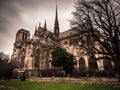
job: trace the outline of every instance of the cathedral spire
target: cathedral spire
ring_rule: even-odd
[[[37,24],[35,27],[35,33],[37,30]]]
[[[39,27],[37,28],[41,28],[41,22],[39,22]]]
[[[46,19],[44,25],[44,29],[46,32],[47,28]]]
[[[56,6],[56,13],[54,26],[54,33],[58,38],[59,34],[59,26],[58,15],[57,8],[57,4]]]
[[[37,24],[35,27],[35,35],[38,29],[37,28]]]

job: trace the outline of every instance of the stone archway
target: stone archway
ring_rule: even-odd
[[[85,69],[85,60],[81,57],[79,60],[79,69],[80,71],[84,71]]]

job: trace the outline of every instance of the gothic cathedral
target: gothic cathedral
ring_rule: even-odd
[[[86,71],[93,70],[97,71],[97,70],[101,71],[106,70],[111,70],[113,67],[113,62],[105,60],[105,61],[103,60],[95,61],[91,59],[90,58],[87,54],[85,50],[82,46],[83,45],[84,45],[83,39],[84,41],[86,36],[85,34],[81,35],[79,30],[77,28],[73,28],[68,30],[61,33],[60,33],[58,16],[57,5],[56,8],[56,13],[54,27],[54,33],[49,31],[47,28],[46,20],[43,27],[42,28],[40,24],[38,28],[37,26],[35,29],[34,35],[30,38],[30,33],[28,30],[22,29],[18,30],[17,34],[16,32],[16,37],[14,45],[13,53],[11,58],[14,63],[16,64],[16,69],[14,69],[18,72],[26,71],[29,77],[30,76],[42,76],[46,75],[45,72],[47,72],[48,76],[53,68],[51,64],[52,57],[51,59],[51,54],[54,48],[58,46],[64,48],[70,53],[74,55],[76,59],[76,64],[74,65],[75,69],[74,71],[78,73],[79,75],[82,71],[82,73]],[[96,44],[98,47],[99,49],[99,44]],[[98,57],[100,56],[98,55],[97,55]]]

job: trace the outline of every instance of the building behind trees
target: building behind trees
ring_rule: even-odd
[[[26,76],[41,76],[39,77],[47,76],[51,76],[52,74],[53,68],[54,68],[51,63],[52,57],[52,52],[55,48],[59,46],[60,47],[66,49],[66,51],[74,55],[75,56],[74,67],[74,75],[77,76],[90,76],[90,71],[97,73],[97,72],[106,70],[110,72],[112,71],[114,64],[111,60],[107,61],[107,63],[102,59],[101,59],[97,61],[90,57],[84,47],[87,44],[83,43],[88,40],[88,38],[86,34],[81,34],[80,29],[81,29],[82,31],[83,27],[79,28],[73,28],[61,33],[60,34],[59,24],[57,6],[55,15],[56,14],[54,26],[54,32],[49,31],[49,30],[47,27],[46,20],[44,26],[39,25],[38,27],[36,26],[34,34],[31,39],[29,30],[21,29],[16,33],[16,37],[14,45],[13,53],[11,59],[13,64],[15,64],[16,68],[14,71],[16,73],[21,73],[26,72]],[[91,37],[90,37],[94,44],[97,48],[100,48],[100,45]],[[108,67],[108,61],[111,66],[110,68],[106,68]],[[99,57],[99,54],[96,54],[96,57]],[[83,73],[84,71],[84,75]]]

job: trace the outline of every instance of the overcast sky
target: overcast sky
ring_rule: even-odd
[[[57,1],[58,5],[58,12],[60,28],[60,32],[62,32],[69,29],[70,28],[69,19],[73,18],[72,17],[72,14],[71,14],[74,9],[74,2],[75,0],[0,0],[0,52],[2,51],[6,53],[11,55],[13,50],[13,44],[15,41],[15,36],[17,31],[22,28],[26,29],[30,31],[32,37],[36,24],[38,27],[40,21],[41,23],[41,27],[42,25],[43,27],[45,19],[47,22],[47,28],[51,31],[53,31],[54,26],[55,14],[56,1]]]

